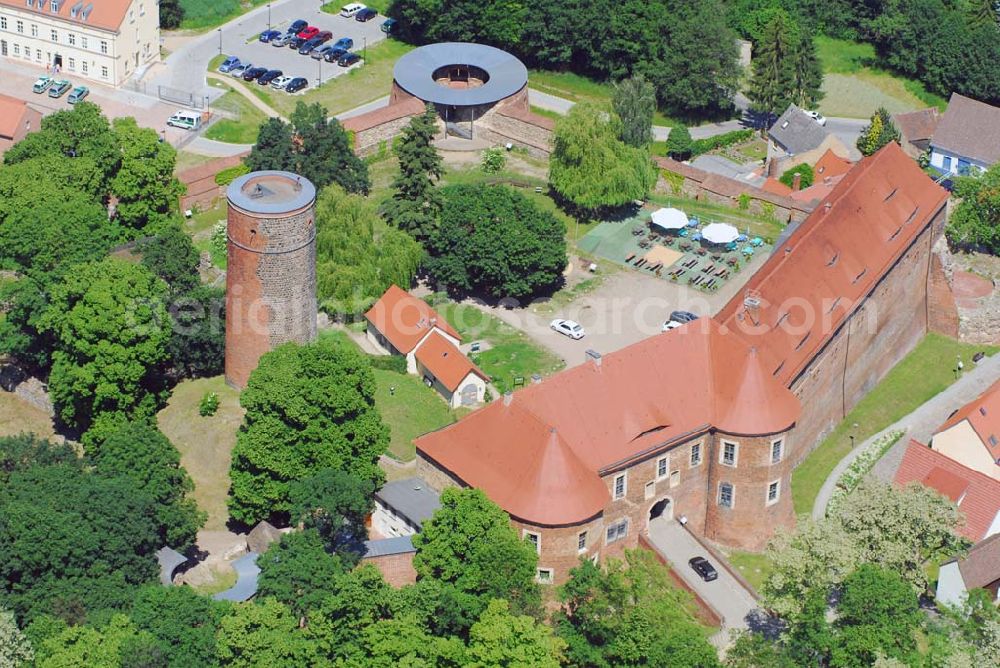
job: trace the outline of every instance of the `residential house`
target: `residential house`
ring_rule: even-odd
[[[933,107],[911,112],[895,114],[892,119],[900,133],[901,145],[906,153],[916,159],[929,150],[931,140],[941,119],[941,114],[937,108]]]
[[[930,445],[934,450],[972,469],[980,472],[1000,482],[1000,380],[981,395],[952,414],[942,427],[932,437]]]
[[[946,111],[938,124],[930,143],[931,152],[930,165],[943,173],[964,174],[974,171],[983,171],[1000,160],[1000,107],[995,107],[953,92]]]
[[[139,69],[160,59],[159,4],[156,0],[0,0],[0,58],[15,60],[40,66],[49,72],[120,86]]]
[[[771,127],[768,132],[768,176],[776,176],[801,163],[815,164],[828,149],[844,159],[851,157],[850,149],[837,137],[828,131],[796,105],[791,104]]]
[[[412,536],[420,531],[424,522],[431,517],[440,506],[439,494],[422,479],[417,476],[400,480],[390,481],[375,493],[371,525],[374,532],[381,537]]]
[[[40,111],[20,100],[0,93],[0,158],[14,144],[18,142],[31,132],[39,129],[41,123],[42,115]]]
[[[940,566],[936,596],[938,602],[960,607],[964,602],[969,591],[975,589],[984,589],[989,593],[993,601],[1000,602],[1000,533],[975,545],[964,558],[950,560]]]

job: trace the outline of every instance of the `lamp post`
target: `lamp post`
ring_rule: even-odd
[[[267,4],[268,16],[268,28],[269,32],[272,28],[271,17],[271,4],[269,3]]]
[[[218,27],[217,31],[219,36],[219,53],[221,56],[223,52],[222,47],[222,29]]]
[[[367,39],[365,35],[363,38],[363,57],[364,63],[366,66],[367,62]]]
[[[317,59],[318,69],[318,74],[317,87],[321,87],[322,83],[322,66],[323,58]]]

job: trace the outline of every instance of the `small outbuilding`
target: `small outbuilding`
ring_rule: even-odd
[[[943,173],[962,174],[981,172],[1000,161],[1000,108],[954,93],[949,100],[948,107],[936,128],[930,142],[931,151],[930,165]]]

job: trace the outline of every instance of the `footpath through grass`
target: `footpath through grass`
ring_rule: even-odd
[[[957,359],[961,358],[966,368],[973,368],[972,355],[983,350],[989,355],[996,354],[998,347],[963,343],[937,333],[929,333],[916,348],[893,368],[886,376],[847,416],[836,428],[792,473],[792,492],[795,511],[799,516],[810,514],[818,492],[834,468],[852,449],[851,434],[855,437],[854,443],[858,444],[904,417],[955,382],[956,378],[954,370]]]
[[[228,91],[213,103],[213,107],[224,112],[231,117],[222,118],[210,126],[205,132],[206,138],[227,143],[240,144],[252,144],[256,142],[260,126],[267,118],[264,113],[238,92],[216,80],[212,80],[211,85]]]
[[[184,17],[179,28],[183,30],[203,31],[223,24],[234,18],[243,14],[258,6],[266,4],[268,0],[180,0],[180,5],[184,11]]]

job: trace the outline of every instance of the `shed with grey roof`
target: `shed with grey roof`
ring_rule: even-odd
[[[375,511],[373,515],[373,527],[381,536],[407,536],[419,532],[424,522],[432,517],[435,511],[440,507],[439,494],[420,477],[413,477],[388,483],[375,493]]]

